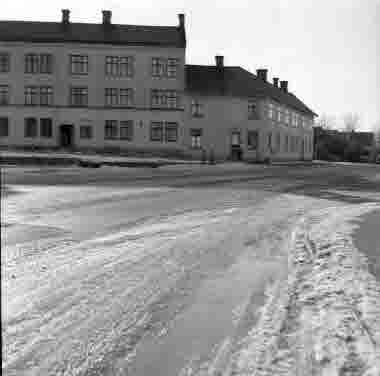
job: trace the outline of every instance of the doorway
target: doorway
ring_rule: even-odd
[[[60,126],[60,146],[66,148],[70,148],[74,146],[74,126],[71,124],[64,124]]]
[[[231,159],[234,161],[240,161],[242,160],[242,156],[241,141],[241,135],[239,131],[233,131],[231,135]]]

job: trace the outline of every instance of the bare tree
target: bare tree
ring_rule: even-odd
[[[347,132],[354,132],[358,129],[360,122],[360,118],[358,114],[356,113],[348,113],[343,116],[343,120],[344,130]]]
[[[319,116],[315,123],[317,127],[321,127],[321,128],[330,130],[331,129],[335,128],[336,124],[335,118],[333,116],[325,114],[321,114],[323,115]]]
[[[376,143],[377,148],[380,148],[380,120],[379,120],[374,124],[373,129],[373,130],[375,141],[375,145]]]

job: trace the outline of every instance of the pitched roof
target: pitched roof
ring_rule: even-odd
[[[240,67],[226,66],[221,69],[214,66],[192,65],[186,65],[186,89],[190,92],[206,95],[225,95],[241,97],[268,97],[297,110],[304,113],[315,116],[317,115],[293,94],[289,92],[285,92],[281,89],[276,87],[270,83],[264,81],[248,71]]]
[[[125,45],[155,45],[164,46],[185,47],[185,33],[182,28],[174,26],[157,26],[125,25],[113,24],[105,26],[103,24],[79,23],[71,23],[64,25],[60,22],[9,21],[0,21],[0,41],[18,41],[42,43],[70,42],[75,43],[89,43]]]

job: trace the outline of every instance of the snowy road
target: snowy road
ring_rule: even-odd
[[[378,169],[315,168],[294,167],[286,171],[277,167],[264,169],[260,166],[233,172],[231,182],[222,169],[213,176],[211,170],[202,173],[190,171],[187,176],[175,169],[164,170],[151,179],[148,172],[141,172],[143,180],[121,175],[122,169],[102,169],[94,172],[80,169],[44,170],[8,169],[2,173],[9,193],[2,201],[2,284],[3,372],[7,375],[119,375],[172,376],[191,367],[195,369],[212,358],[218,345],[235,330],[235,324],[248,303],[258,308],[264,303],[266,286],[288,273],[288,246],[290,234],[296,222],[310,211],[344,203],[379,199]],[[253,316],[246,324],[250,328],[256,320]]]

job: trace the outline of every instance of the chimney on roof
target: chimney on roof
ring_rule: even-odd
[[[273,85],[278,88],[279,84],[278,86],[279,80],[279,78],[278,77],[274,77],[273,80]]]
[[[68,9],[62,9],[62,24],[67,25],[70,23],[70,10]]]
[[[181,13],[179,15],[178,13],[179,24],[179,28],[183,30],[185,29],[185,15]]]
[[[103,25],[111,25],[111,22],[112,12],[108,10],[102,10],[102,21]]]
[[[281,87],[281,91],[282,90],[287,93],[288,91],[288,81],[281,81],[280,83]]]
[[[216,67],[220,69],[222,69],[224,66],[224,56],[216,55],[215,57]]]
[[[256,70],[257,74],[257,77],[262,80],[265,81],[267,81],[267,76],[268,70],[266,69],[258,69]]]

